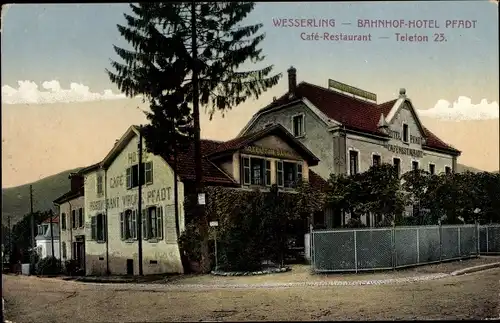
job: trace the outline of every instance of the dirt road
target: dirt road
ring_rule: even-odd
[[[118,291],[109,286],[98,286],[79,283],[43,279],[32,277],[4,276],[4,294],[6,302],[6,317],[16,323],[31,322],[132,322],[222,320],[234,321],[255,320],[344,320],[425,319],[479,319],[499,316],[500,269],[497,268],[473,274],[417,283],[371,286],[348,286],[235,290],[227,289],[196,291],[151,291],[134,288],[127,291]]]

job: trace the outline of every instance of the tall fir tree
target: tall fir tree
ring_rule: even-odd
[[[146,100],[153,102],[148,118],[151,122],[145,136],[154,153],[172,154],[167,137],[157,138],[166,129],[174,129],[179,142],[186,142],[189,138],[194,138],[195,156],[195,182],[198,194],[203,191],[203,182],[199,114],[199,105],[205,108],[211,119],[216,111],[223,113],[251,98],[258,98],[264,92],[278,83],[282,74],[273,74],[273,65],[248,71],[241,71],[242,65],[247,62],[256,63],[263,61],[262,49],[258,47],[266,36],[260,32],[262,24],[243,25],[242,22],[255,7],[253,2],[202,3],[194,2],[173,2],[171,3],[149,3],[131,4],[132,14],[125,14],[128,26],[118,26],[119,32],[132,46],[134,50],[128,50],[115,46],[116,53],[123,59],[125,63],[111,62],[114,72],[108,71],[111,81],[118,85],[119,89],[130,96],[142,95]],[[198,208],[199,229],[202,238],[201,249],[201,270],[207,273],[210,269],[210,263],[208,245],[208,220],[202,209]],[[173,95],[177,99],[167,99],[163,98]],[[186,127],[187,121],[191,122],[192,128]],[[189,110],[191,118],[185,114]]]

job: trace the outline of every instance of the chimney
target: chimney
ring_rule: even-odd
[[[404,98],[402,99],[406,98],[406,90],[405,88],[401,88],[399,91],[399,98]]]
[[[115,147],[116,145],[119,141],[119,139],[116,139],[114,145]]]
[[[289,94],[295,94],[297,83],[296,73],[296,69],[292,66],[288,69],[288,80]]]
[[[70,173],[71,186],[71,190],[72,192],[76,192],[80,190],[83,187],[84,183],[83,176],[77,173],[72,173],[71,175]]]

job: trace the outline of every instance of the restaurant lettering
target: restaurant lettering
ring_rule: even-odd
[[[423,151],[409,148],[405,147],[398,146],[389,144],[386,144],[386,148],[390,151],[399,154],[401,154],[419,158],[423,157]]]
[[[108,209],[124,208],[137,206],[138,202],[138,196],[137,192],[134,194],[129,194],[118,197],[114,197],[95,201],[91,201],[89,204],[90,211],[96,211],[101,210]],[[148,190],[143,191],[142,201],[144,205],[150,204],[154,204],[171,199],[171,187],[164,187],[164,188]]]
[[[271,148],[255,146],[249,146],[244,149],[244,152],[251,154],[262,155],[277,157],[285,158],[288,157],[294,157],[294,154],[284,149],[276,148]]]

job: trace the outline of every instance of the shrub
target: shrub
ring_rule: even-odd
[[[80,269],[78,265],[78,262],[75,260],[70,259],[70,260],[65,261],[64,266],[64,273],[71,276],[73,275],[77,275],[79,273]]]
[[[197,228],[196,224],[192,223],[186,224],[186,226],[179,239],[179,244],[181,251],[187,257],[189,261],[201,261],[201,236]]]
[[[42,259],[41,259],[36,263],[35,268],[35,273],[38,275],[54,275],[59,274],[61,273],[61,269],[60,262],[57,258],[53,257],[47,257]]]

